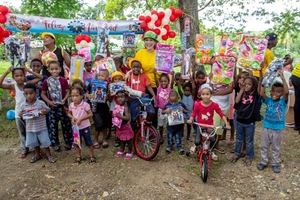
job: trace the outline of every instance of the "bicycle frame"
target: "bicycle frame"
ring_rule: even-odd
[[[138,98],[138,99],[142,106],[142,108],[139,114],[139,123],[141,127],[141,133],[142,141],[144,142],[148,140],[149,134],[145,134],[147,135],[145,137],[144,127],[146,122],[148,122],[147,119],[147,114],[146,107],[151,104],[152,99],[148,100],[148,102],[144,103],[141,98]]]

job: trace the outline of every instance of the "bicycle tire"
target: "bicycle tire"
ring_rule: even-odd
[[[202,157],[199,162],[200,162],[200,170],[201,178],[204,183],[206,183],[208,178],[208,156],[206,155],[202,155]]]
[[[160,137],[158,133],[153,126],[144,126],[144,131],[149,131],[149,140],[146,145],[146,141],[143,141],[141,137],[141,129],[139,129],[134,138],[134,148],[137,156],[144,160],[149,161],[155,158],[159,151],[160,145]]]

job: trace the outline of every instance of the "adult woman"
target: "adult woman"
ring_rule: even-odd
[[[291,81],[294,87],[295,95],[294,115],[295,125],[295,130],[299,131],[299,135],[300,133],[300,63],[297,63],[295,67],[292,72]]]

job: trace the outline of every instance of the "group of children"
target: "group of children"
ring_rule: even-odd
[[[158,128],[162,139],[165,127],[167,134],[167,143],[166,152],[171,154],[174,144],[181,155],[185,153],[182,141],[185,125],[186,127],[186,139],[190,141],[192,126],[197,133],[197,127],[193,126],[194,120],[201,124],[216,125],[224,121],[227,129],[236,129],[236,136],[234,154],[230,161],[235,162],[242,157],[244,149],[246,157],[245,162],[249,167],[254,157],[254,137],[256,122],[261,120],[260,108],[263,101],[266,105],[266,110],[263,120],[263,130],[261,138],[261,161],[257,167],[261,171],[268,165],[268,149],[272,144],[272,158],[271,165],[274,172],[280,173],[280,161],[279,157],[282,132],[285,127],[285,113],[288,91],[287,85],[282,73],[278,73],[283,81],[273,83],[269,97],[265,93],[265,88],[260,85],[258,80],[247,72],[242,72],[237,75],[234,82],[227,87],[217,91],[209,83],[209,77],[201,70],[196,71],[191,80],[183,80],[180,73],[172,74],[157,74],[157,88],[152,88],[146,75],[142,73],[142,67],[140,61],[133,59],[129,61],[130,69],[125,75],[120,70],[111,74],[105,69],[93,72],[91,62],[86,62],[83,80],[73,80],[70,86],[66,78],[60,76],[61,65],[56,61],[50,61],[47,66],[50,76],[46,77],[40,74],[43,67],[41,60],[35,59],[31,61],[31,68],[10,68],[0,78],[0,88],[15,90],[16,109],[16,122],[21,141],[22,159],[27,155],[29,148],[36,151],[30,162],[34,163],[45,155],[49,162],[56,162],[50,152],[50,146],[56,151],[60,151],[60,144],[58,134],[58,123],[61,122],[63,136],[65,143],[65,149],[70,150],[73,146],[76,151],[76,162],[81,162],[81,145],[73,142],[74,127],[78,128],[81,138],[89,148],[90,163],[96,161],[94,150],[102,145],[103,149],[108,147],[107,137],[113,124],[120,147],[115,156],[131,159],[133,155],[133,140],[135,129],[134,121],[136,117],[133,111],[133,105],[127,96],[128,92],[148,95],[153,98]],[[105,81],[107,90],[104,102],[94,101],[96,95],[91,92],[93,80]],[[125,82],[124,90],[119,90],[114,93],[109,91],[109,84]],[[178,116],[179,122],[174,123],[169,119],[175,109],[184,119]],[[5,84],[4,79],[11,71],[15,84]],[[195,145],[201,145],[199,138]],[[91,130],[92,122],[96,131]],[[231,118],[228,114],[235,111]],[[230,140],[233,142],[234,138],[232,134]],[[217,144],[215,149],[221,151]],[[92,131],[95,135],[92,141]],[[128,150],[124,152],[127,145]]]

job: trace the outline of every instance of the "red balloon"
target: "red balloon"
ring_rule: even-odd
[[[156,10],[152,10],[151,13],[153,15],[158,13]]]
[[[151,17],[150,16],[146,16],[145,19],[146,24],[147,23],[151,21]]]
[[[2,14],[0,14],[0,23],[3,24],[5,23],[7,19],[6,16],[5,16]]]
[[[176,17],[181,17],[183,15],[183,11],[179,9],[175,9],[174,14]]]
[[[142,21],[146,20],[145,19],[145,16],[141,15],[140,17],[139,15],[139,20]]]
[[[169,31],[167,34],[170,38],[174,38],[176,35],[177,34],[173,31]]]
[[[0,12],[4,15],[5,15],[10,12],[9,8],[5,6],[1,5],[0,6]]]
[[[172,15],[176,14],[175,13],[175,8],[174,7],[170,7],[171,11],[172,11]]]
[[[165,15],[165,13],[164,12],[161,12],[157,13],[157,15],[159,19],[163,19]]]
[[[2,34],[4,38],[9,37],[10,33],[8,30],[5,30],[5,32],[4,30]]]
[[[0,39],[0,43],[1,45],[4,41],[4,39],[1,35]]]
[[[177,19],[175,15],[171,15],[170,17],[170,21],[172,21],[173,22],[177,20],[175,19]]]
[[[168,39],[168,35],[163,35],[162,38],[162,40],[167,40]]]
[[[154,23],[156,27],[160,27],[161,25],[161,20],[158,20]]]
[[[170,29],[170,26],[168,25],[164,25],[164,27],[167,31],[167,33]]]
[[[144,29],[147,27],[147,23],[146,22],[142,22],[140,25],[141,28]]]
[[[158,35],[160,35],[161,32],[160,29],[156,28],[158,29],[154,29],[154,32]]]

